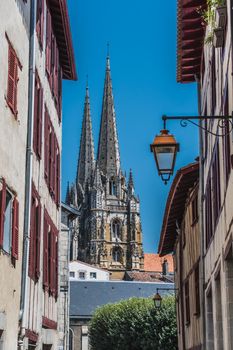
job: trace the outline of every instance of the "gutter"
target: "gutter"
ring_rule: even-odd
[[[28,99],[28,117],[27,140],[26,158],[25,181],[25,201],[24,224],[23,251],[22,265],[21,288],[20,311],[19,320],[20,330],[19,339],[20,337],[19,344],[21,350],[23,347],[23,339],[25,335],[26,324],[28,307],[27,303],[28,301],[28,270],[29,254],[30,232],[30,220],[31,198],[32,169],[33,153],[33,131],[34,99],[35,77],[35,58],[36,20],[36,16],[37,0],[30,0],[30,11],[29,56],[29,66]]]

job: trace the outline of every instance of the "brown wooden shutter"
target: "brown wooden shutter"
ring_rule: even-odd
[[[0,193],[0,247],[4,246],[3,245],[4,227],[5,216],[6,200],[6,184],[4,179],[2,179],[2,189]]]
[[[52,26],[51,15],[49,9],[47,9],[47,20],[46,37],[46,71],[49,77],[50,77],[51,71],[51,54],[52,36]]]
[[[19,203],[15,196],[13,201],[12,220],[12,257],[17,260],[18,258],[18,254],[19,236]]]
[[[189,281],[188,279],[185,283],[185,303],[186,319],[186,324],[189,324],[190,322],[190,307],[189,292]]]
[[[41,205],[39,201],[36,209],[36,237],[35,241],[36,249],[36,259],[35,264],[36,262],[35,271],[35,275],[38,280],[40,276],[40,251],[41,233]]]
[[[10,44],[9,43],[8,58],[8,81],[7,96],[7,100],[10,107],[15,116],[17,115],[17,93],[18,73],[18,65],[17,58],[15,52]]]
[[[44,287],[48,288],[49,278],[49,269],[48,244],[48,237],[49,225],[47,215],[45,211],[44,218],[44,225],[43,244],[43,283]]]

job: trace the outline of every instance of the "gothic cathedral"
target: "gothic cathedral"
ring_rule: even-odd
[[[143,270],[144,264],[142,241],[142,234],[140,218],[140,205],[138,197],[135,195],[132,171],[130,171],[128,182],[121,169],[117,131],[112,88],[109,57],[107,57],[102,112],[97,155],[97,159],[95,161],[89,95],[88,86],[86,90],[85,103],[77,171],[76,184],[67,189],[66,202],[79,208],[80,215],[75,225],[71,242],[71,255],[73,260],[77,259],[99,267],[105,268],[111,272],[112,278],[123,278],[125,270]]]

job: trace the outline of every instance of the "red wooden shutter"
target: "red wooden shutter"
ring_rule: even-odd
[[[2,189],[0,193],[0,247],[4,246],[3,245],[4,227],[5,216],[6,200],[6,184],[4,179],[2,179]]]
[[[31,215],[30,230],[30,238],[29,257],[29,269],[28,274],[29,272],[29,277],[34,278],[35,262],[35,218],[36,202],[35,198],[32,193]]]
[[[19,235],[19,203],[15,196],[13,203],[13,207],[12,226],[12,257],[17,260],[18,258],[18,253]]]
[[[52,31],[52,26],[51,15],[48,9],[47,10],[47,20],[46,37],[46,71],[49,77],[50,77],[51,71],[51,49]]]
[[[55,297],[59,296],[58,295],[58,276],[59,272],[58,267],[58,232],[57,230],[55,237]]]
[[[58,114],[59,122],[61,122],[61,114],[62,110],[60,109],[62,109],[61,105],[62,107],[62,70],[59,64],[58,84]]]
[[[60,178],[60,156],[59,147],[57,150],[58,154],[57,152],[57,172],[56,187],[57,185],[56,193],[56,197],[57,201],[56,202],[59,207],[60,203],[60,185],[61,187]]]
[[[49,234],[50,241],[50,245],[49,266],[50,264],[49,269],[50,272],[49,277],[49,288],[51,293],[55,292],[54,291],[53,282],[54,277],[53,264],[54,248],[53,249],[54,243],[53,245],[54,240],[53,231],[52,225],[50,223],[50,236]]]
[[[47,109],[45,109],[45,127],[44,138],[45,136],[44,149],[45,154],[44,156],[45,160],[44,161],[44,166],[45,178],[48,185],[49,185],[49,180],[50,174],[49,176],[50,170],[50,131],[50,120]]]
[[[17,58],[15,52],[11,46],[12,45],[9,45],[8,58],[8,81],[7,96],[7,100],[10,107],[15,115],[17,114],[17,92],[18,72],[18,65]]]
[[[49,266],[48,247],[48,234],[49,228],[48,219],[46,213],[44,215],[44,225],[43,244],[43,283],[44,287],[48,287],[49,280],[49,276],[48,274],[49,270]]]
[[[37,7],[37,20],[36,29],[38,37],[39,43],[42,49],[43,43],[43,38],[44,16],[44,0],[38,0]]]
[[[54,155],[54,150],[55,136],[53,128],[50,134],[50,147],[49,151],[50,167],[50,178],[49,180],[50,190],[54,195]]]
[[[38,114],[39,96],[39,83],[37,74],[36,72],[35,81],[35,85],[34,102],[34,119],[33,136],[33,148],[35,153],[37,154],[38,135]]]
[[[41,233],[41,205],[39,201],[36,209],[36,237],[35,241],[36,247],[36,259],[35,264],[36,262],[35,269],[35,275],[38,280],[40,276],[40,251]]]
[[[42,126],[43,108],[43,90],[42,86],[40,86],[39,97],[39,101],[38,118],[38,132],[37,149],[38,155],[41,160],[42,148]]]

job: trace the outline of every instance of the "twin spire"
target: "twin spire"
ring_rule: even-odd
[[[103,98],[102,107],[101,124],[99,137],[97,157],[97,162],[99,169],[105,176],[110,177],[119,175],[120,171],[120,159],[119,148],[116,124],[116,120],[113,97],[112,84],[110,70],[110,60],[109,55],[107,57]],[[77,172],[76,183],[81,185],[83,189],[90,178],[95,165],[94,152],[94,146],[92,130],[92,126],[90,108],[89,90],[87,85],[86,92],[81,137]]]

